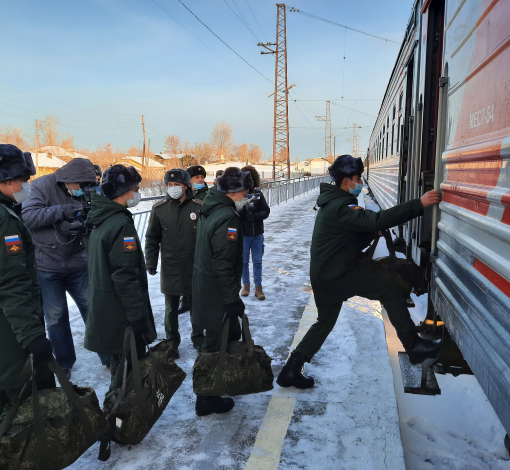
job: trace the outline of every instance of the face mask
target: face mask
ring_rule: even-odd
[[[168,187],[167,192],[171,198],[175,199],[179,199],[182,195],[183,194],[183,190],[182,186],[170,186],[172,187]]]
[[[349,188],[349,193],[354,196],[356,197],[361,193],[363,185],[358,183],[354,183],[351,179],[351,183],[352,181],[355,185],[355,188]]]
[[[238,210],[243,208],[248,202],[248,198],[246,197],[242,197],[244,198],[240,201],[235,201],[236,208],[238,209]]]
[[[28,182],[24,182],[20,184],[22,185],[22,191],[15,193],[13,191],[13,196],[18,204],[28,199],[30,195],[31,189],[30,185]],[[12,192],[12,187],[11,190]]]
[[[133,198],[128,200],[127,201],[127,207],[130,208],[135,207],[140,202],[141,198],[141,193],[134,192],[133,194]]]
[[[205,183],[197,184],[199,183],[193,183],[194,189],[197,190],[203,189],[205,187]]]
[[[66,183],[66,186],[68,190],[72,195],[73,196],[77,197],[84,196],[84,193],[82,189],[81,188],[77,189],[70,190]]]

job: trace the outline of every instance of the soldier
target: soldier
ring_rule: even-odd
[[[135,335],[139,355],[143,354],[146,346],[157,338],[149,296],[147,277],[144,257],[131,212],[127,209],[133,207],[140,201],[139,184],[142,178],[133,166],[114,165],[105,171],[100,189],[103,195],[92,193],[91,198],[92,208],[86,220],[92,228],[88,243],[89,265],[89,298],[84,347],[91,351],[112,355],[110,369],[112,379],[109,391],[106,396],[106,402],[111,403],[122,384],[122,368],[121,359],[125,329],[130,324]]]
[[[197,244],[193,277],[193,296],[192,325],[205,330],[205,349],[219,348],[223,321],[226,316],[231,319],[229,333],[229,342],[237,340],[241,337],[241,330],[238,318],[242,318],[245,307],[239,295],[243,265],[243,246],[241,222],[235,206],[235,201],[241,201],[247,194],[253,183],[249,172],[242,172],[239,168],[229,167],[217,180],[217,188],[211,188],[202,208],[197,229]],[[223,413],[232,409],[234,405],[233,399],[214,396],[204,397],[197,396],[195,409],[198,416],[203,416],[213,413]]]
[[[206,175],[206,171],[201,165],[195,165],[188,168],[187,171],[190,175],[190,179],[193,191],[194,198],[203,201],[208,193],[209,188],[205,181]]]
[[[223,174],[224,172],[224,170],[217,170],[215,174],[215,178],[213,183],[213,187],[216,187],[217,185],[217,178]]]
[[[101,181],[102,173],[102,171],[99,165],[93,165],[95,171],[96,177],[96,186],[100,186],[99,185]]]
[[[36,370],[36,381],[39,389],[55,386],[54,378],[44,363],[52,359],[52,343],[46,338],[40,292],[35,265],[35,248],[30,235],[21,218],[21,202],[26,199],[30,191],[28,181],[36,172],[30,153],[24,153],[14,145],[0,143],[0,239],[3,246],[0,250],[0,422],[16,400],[21,372],[29,354],[33,354]]]
[[[166,199],[157,203],[153,207],[146,235],[146,242],[145,255],[147,271],[150,275],[155,275],[157,270],[159,251],[161,246],[161,291],[165,296],[165,325],[166,337],[172,344],[176,358],[180,357],[178,349],[181,340],[178,328],[179,302],[180,296],[185,297],[192,306],[192,286],[193,266],[195,254],[196,230],[199,212],[204,202],[193,198],[193,193],[190,187],[190,175],[183,169],[173,169],[166,172],[164,180],[168,187]],[[204,340],[203,330],[193,328],[191,337],[194,349],[200,350]]]
[[[377,272],[374,267],[365,271],[363,267],[367,261],[361,255],[362,250],[367,247],[374,238],[375,232],[399,225],[421,215],[424,207],[440,202],[440,194],[436,191],[427,192],[421,199],[415,199],[379,212],[364,210],[357,205],[357,197],[362,190],[361,175],[364,170],[361,158],[354,159],[351,155],[341,155],[329,168],[329,172],[336,184],[321,183],[317,204],[320,208],[315,223],[311,247],[310,277],[318,312],[318,320],[308,331],[290,356],[277,379],[277,383],[283,387],[311,388],[314,384],[314,378],[303,376],[302,369],[305,362],[309,362],[319,350],[336,323],[343,302],[356,295],[373,300],[379,300],[388,313],[389,318],[413,364],[435,357],[440,353],[440,342],[424,340],[417,333],[403,297],[396,284]]]

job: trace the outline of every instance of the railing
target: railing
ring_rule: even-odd
[[[332,181],[330,176],[324,175],[319,176],[315,176],[299,178],[268,183],[268,187],[261,190],[269,206],[279,205],[280,203],[285,202],[307,192],[319,187],[320,183]],[[133,218],[143,251],[145,247],[145,236],[151,211],[149,210],[133,213]],[[152,200],[162,200],[166,196],[157,196],[155,197],[142,198],[141,202]]]

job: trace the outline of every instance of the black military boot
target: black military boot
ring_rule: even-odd
[[[281,387],[288,387],[293,386],[299,389],[307,389],[313,387],[315,382],[313,378],[305,376],[302,374],[304,363],[305,362],[291,355],[282,369],[276,380],[277,384]]]
[[[414,364],[422,363],[426,359],[439,357],[438,356],[441,350],[441,340],[429,340],[421,338],[414,329],[405,333],[396,333],[402,343],[411,363]]]
[[[234,400],[229,397],[207,396],[197,396],[195,408],[197,416],[205,416],[210,414],[215,413],[221,414],[230,411],[234,406]]]

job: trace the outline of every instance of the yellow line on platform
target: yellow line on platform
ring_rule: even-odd
[[[286,434],[292,418],[296,401],[295,393],[288,389],[278,388],[271,398],[262,424],[258,432],[252,452],[245,466],[245,470],[276,470],[280,462],[281,454]],[[297,331],[290,349],[294,349],[317,318],[317,310],[314,304],[314,299],[312,295],[309,302],[304,311]]]

